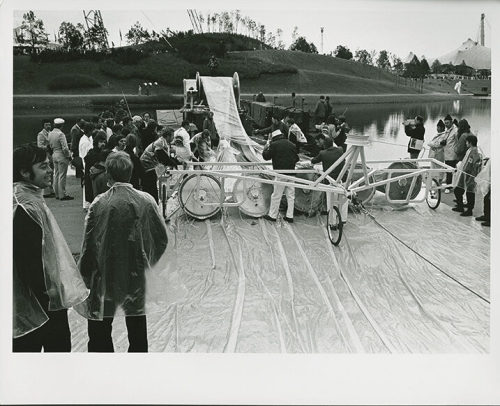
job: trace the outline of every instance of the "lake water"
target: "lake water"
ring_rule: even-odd
[[[478,145],[487,157],[491,155],[491,99],[472,98],[464,100],[401,104],[385,104],[334,106],[334,110],[341,115],[347,109],[345,114],[354,134],[370,135],[371,145],[365,148],[367,160],[376,160],[408,157],[407,149],[408,139],[405,133],[402,123],[406,118],[413,118],[417,115],[421,115],[424,119],[425,135],[425,142],[429,141],[437,134],[436,127],[437,122],[448,114],[457,119],[466,118],[470,125],[472,133],[478,137]]]
[[[407,118],[414,118],[417,114],[425,118],[425,140],[430,141],[436,133],[436,123],[446,115],[450,114],[458,119],[464,118],[468,120],[473,133],[478,136],[480,147],[486,156],[490,156],[491,112],[491,99],[472,98],[463,100],[417,103],[389,104],[384,103],[370,104],[334,105],[334,111],[338,114],[345,114],[354,134],[370,134],[371,145],[365,148],[367,160],[394,159],[408,157],[407,148],[408,138],[401,123]],[[68,134],[71,127],[80,116],[88,120],[97,113],[87,108],[80,111],[52,112],[46,114],[17,113],[14,109],[14,145],[36,140],[36,135],[41,127],[40,120],[46,117],[62,116],[67,122],[64,131]]]

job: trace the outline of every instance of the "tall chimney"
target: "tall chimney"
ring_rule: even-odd
[[[321,33],[321,54],[325,53],[324,52],[323,47],[323,37],[324,27],[320,27]]]
[[[484,21],[485,15],[483,12],[481,15],[480,32],[480,45],[483,46],[484,46]]]

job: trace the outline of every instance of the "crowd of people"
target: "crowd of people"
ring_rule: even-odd
[[[273,169],[277,171],[284,170],[294,170],[299,159],[298,154],[303,146],[305,147],[308,141],[301,129],[295,122],[288,109],[282,113],[278,111],[273,112],[271,125],[263,129],[255,131],[254,134],[271,134],[263,149],[263,159],[272,160]],[[350,129],[344,116],[336,117],[330,108],[326,121],[321,121],[315,126],[318,131],[313,143],[308,152],[314,156],[310,161],[310,165],[321,163],[325,171],[344,154],[347,148],[346,141]],[[282,185],[287,182],[280,179],[281,183],[273,185],[273,192],[271,196],[269,213],[263,218],[272,222],[276,221],[282,196],[285,192],[287,203],[286,215],[282,218],[289,223],[293,222],[295,191],[294,186]],[[343,162],[330,174],[334,179],[338,177],[343,166]],[[327,207],[332,196],[327,193]],[[343,215],[346,219],[346,206]]]
[[[111,334],[116,307],[124,310],[129,342],[129,352],[146,352],[148,348],[145,305],[146,271],[154,266],[167,247],[166,227],[158,205],[157,170],[163,166],[185,167],[188,161],[215,161],[212,145],[218,145],[219,138],[216,132],[212,114],[207,114],[201,132],[190,121],[183,121],[178,130],[158,125],[149,113],[133,116],[125,113],[123,100],[115,111],[106,111],[91,120],[80,119],[70,130],[68,139],[63,131],[66,121],[62,118],[42,121],[42,129],[37,135],[36,146],[32,143],[15,148],[13,156],[14,206],[13,252],[14,264],[14,309],[13,352],[66,352],[71,350],[71,336],[66,309],[73,307],[88,320],[88,352],[109,352],[114,350]],[[44,200],[53,197],[63,201],[75,199],[66,193],[66,178],[69,165],[73,165],[83,188],[83,209],[87,212],[80,260],[77,266],[58,224]],[[30,255],[26,255],[26,247],[30,247]]]
[[[214,148],[218,146],[219,138],[215,126],[212,112],[208,112],[200,132],[193,123],[186,121],[182,122],[181,127],[175,131],[170,128],[159,125],[148,112],[132,116],[125,112],[125,104],[121,103],[116,111],[105,111],[91,120],[80,119],[70,130],[70,143],[63,131],[65,119],[42,120],[42,128],[37,137],[37,145],[45,150],[54,169],[53,182],[44,192],[44,198],[54,197],[60,200],[71,200],[75,198],[66,193],[66,176],[70,165],[74,166],[76,175],[80,179],[84,189],[83,198],[83,209],[86,211],[96,196],[107,189],[105,178],[104,163],[108,155],[112,152],[123,151],[128,154],[133,164],[131,182],[135,189],[146,191],[158,202],[157,178],[155,168],[160,164],[171,166],[185,165],[186,161],[211,161],[215,159]]]
[[[475,194],[477,186],[476,178],[484,169],[484,158],[478,149],[478,138],[471,132],[471,128],[465,117],[459,120],[448,114],[443,118],[439,120],[436,127],[436,134],[427,144],[429,151],[429,158],[433,158],[450,166],[457,169],[454,176],[450,171],[437,180],[444,189],[445,193],[454,192],[456,205],[451,209],[464,217],[472,216],[475,203]],[[408,145],[408,152],[412,160],[419,157],[424,148],[424,137],[425,133],[424,120],[420,115],[411,120],[407,120],[403,123],[406,135],[410,138]],[[490,187],[484,195],[484,214],[476,218],[484,226],[490,226]],[[485,183],[490,184],[490,179],[488,175]]]

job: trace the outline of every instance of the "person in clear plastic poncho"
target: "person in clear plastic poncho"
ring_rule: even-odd
[[[86,218],[83,245],[79,265],[81,274],[90,292],[89,298],[75,309],[88,320],[89,352],[110,352],[114,351],[111,335],[113,317],[118,310],[125,314],[129,343],[129,352],[147,352],[148,348],[146,320],[147,305],[152,301],[157,304],[150,291],[162,292],[157,289],[158,282],[150,282],[157,272],[152,269],[165,251],[167,244],[167,233],[165,224],[158,207],[153,198],[147,193],[133,189],[129,181],[132,170],[132,162],[125,152],[116,152],[109,155],[105,163],[110,189],[96,198],[90,207]]]
[[[27,145],[16,148],[13,155],[13,292],[13,352],[40,352],[43,348],[44,352],[69,352],[71,348],[71,337],[66,309],[82,302],[90,294],[79,273],[72,254],[54,217],[42,197],[43,190],[51,184],[52,173],[46,151],[42,148]]]

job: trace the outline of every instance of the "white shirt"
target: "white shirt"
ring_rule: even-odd
[[[184,127],[180,127],[179,129],[174,132],[174,138],[177,136],[181,136],[183,140],[183,145],[189,152],[191,154],[190,140],[190,136],[189,134]]]
[[[79,155],[82,159],[83,160],[87,154],[89,150],[93,148],[93,142],[92,137],[88,137],[84,134],[81,138],[79,142]]]
[[[445,129],[445,134],[444,138],[446,139],[446,144],[444,148],[444,152],[445,160],[456,160],[457,156],[455,152],[455,146],[458,140],[457,138],[457,134],[458,128],[454,125],[453,125],[449,128]]]
[[[106,127],[107,141],[109,141],[109,139],[113,133],[112,129],[108,127]]]

